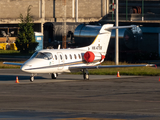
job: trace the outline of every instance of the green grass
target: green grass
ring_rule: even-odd
[[[6,55],[4,54],[8,55],[6,54],[11,54],[15,55],[16,54],[20,54],[20,52],[15,50],[0,50],[0,54]]]
[[[16,69],[20,68],[20,66],[12,65],[3,64],[3,62],[0,62],[0,69]],[[21,62],[17,62],[19,63],[23,63],[23,61],[19,61]]]
[[[34,53],[33,52],[25,54],[20,53],[20,51],[12,50],[0,50],[0,55],[4,55],[17,56],[30,56]]]
[[[150,76],[156,76],[160,75],[160,69],[159,69],[152,67],[131,67],[129,68],[110,68],[100,69],[96,70],[98,69],[93,70],[89,70],[89,74],[94,75],[92,74],[97,75],[116,75],[119,70],[120,75],[140,75],[145,76],[143,75]]]
[[[88,70],[90,75],[116,75],[119,70],[120,75],[134,75],[149,76],[159,76],[160,74],[160,69],[158,69],[155,67],[126,67],[122,68],[110,68],[94,69]],[[111,61],[106,61],[101,65],[115,65],[115,63]],[[124,62],[120,62],[119,65],[126,65],[129,63]],[[73,73],[76,74],[83,74],[80,72],[76,72],[78,73]],[[143,64],[145,64],[144,62]]]

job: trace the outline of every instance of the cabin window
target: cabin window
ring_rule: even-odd
[[[77,59],[76,54],[74,54],[75,59]]]
[[[57,56],[55,54],[55,60],[57,60]]]
[[[67,59],[67,55],[65,55],[66,61]]]
[[[72,59],[72,55],[70,53],[70,59]]]
[[[79,59],[81,59],[81,55],[79,54],[78,53]]]
[[[60,59],[62,60],[62,55],[60,55]]]

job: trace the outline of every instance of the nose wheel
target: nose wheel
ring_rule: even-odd
[[[30,82],[33,82],[34,80],[34,76],[31,76],[30,78]]]
[[[30,78],[30,82],[33,82],[34,80],[34,76],[38,74],[32,74]]]
[[[51,76],[52,79],[56,79],[58,75],[57,73],[52,73]]]

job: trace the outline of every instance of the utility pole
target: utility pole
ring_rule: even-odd
[[[78,0],[76,0],[76,20],[74,21],[78,22]]]
[[[40,7],[41,6],[40,10],[41,14],[40,12],[41,22],[41,33],[43,33],[43,25],[45,21],[45,0],[42,0],[40,1],[41,3]]]
[[[63,21],[64,19],[63,24],[63,28],[64,32],[63,30],[62,43],[62,48],[64,48],[65,50],[66,46],[66,0],[63,0],[63,7],[64,17]]]
[[[142,21],[144,21],[144,0],[142,0]]]
[[[113,19],[114,11],[114,0],[112,0],[112,22],[114,18]]]
[[[117,66],[119,63],[119,42],[118,29],[116,29],[115,40],[115,62]],[[116,0],[116,19],[115,22],[117,28],[118,26],[118,0]]]

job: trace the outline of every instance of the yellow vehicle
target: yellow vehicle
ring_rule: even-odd
[[[17,50],[16,44],[15,43],[11,43],[13,44],[10,44],[10,50]]]
[[[10,50],[17,50],[16,44],[14,43],[0,43],[0,49],[3,50],[9,49]]]
[[[5,50],[6,50],[6,45],[9,43],[0,43],[0,49]]]

